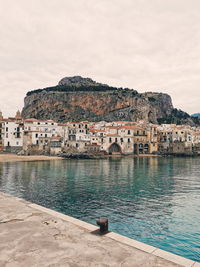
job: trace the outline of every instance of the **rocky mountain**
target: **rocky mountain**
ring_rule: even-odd
[[[105,84],[98,83],[89,78],[83,78],[78,76],[64,78],[55,86],[28,92],[24,101],[25,102],[22,114],[23,118],[35,118],[43,120],[50,119],[60,122],[89,120],[90,121],[117,121],[121,120],[128,121],[134,121],[143,120],[147,122],[158,123],[185,123],[194,124],[192,118],[186,113],[180,110],[174,109],[170,96],[162,93],[149,92],[141,94],[135,90],[126,88],[118,88],[109,86]]]

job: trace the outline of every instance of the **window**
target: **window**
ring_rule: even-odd
[[[38,134],[35,134],[36,139],[38,136]]]
[[[130,130],[128,130],[128,135],[130,135]]]
[[[120,138],[121,142],[122,144],[123,142],[123,138]]]
[[[128,138],[128,143],[130,143],[130,138]]]
[[[117,142],[117,138],[115,138],[115,142]]]
[[[6,127],[6,132],[8,132],[8,127]]]
[[[112,138],[110,137],[109,139],[109,143],[112,143]]]
[[[47,134],[45,134],[46,139],[47,138]]]

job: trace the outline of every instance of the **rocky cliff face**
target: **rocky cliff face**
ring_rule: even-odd
[[[62,79],[57,86],[28,92],[25,98],[25,104],[22,114],[24,118],[35,118],[43,120],[50,119],[60,122],[88,120],[91,121],[115,121],[119,120],[134,121],[143,120],[148,122],[157,123],[162,119],[169,117],[174,111],[170,95],[159,93],[149,93],[139,94],[136,90],[117,88],[111,87],[95,82],[88,78],[83,78],[76,76]]]

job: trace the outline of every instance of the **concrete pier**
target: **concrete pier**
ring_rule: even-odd
[[[14,267],[49,266],[53,267],[66,266],[72,267],[81,266],[87,267],[92,266],[104,267],[109,266],[133,267],[137,266],[148,267],[173,267],[177,266],[200,267],[200,264],[153,247],[111,232],[103,236],[94,233],[97,227],[76,219],[31,203],[21,199],[2,193],[0,193],[0,267]]]

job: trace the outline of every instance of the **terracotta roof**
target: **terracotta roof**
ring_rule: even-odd
[[[31,119],[25,119],[25,122],[30,122],[28,121],[33,122],[38,122],[40,121],[34,118],[29,118]]]
[[[92,129],[88,130],[91,132],[107,132],[104,130]]]
[[[123,126],[106,126],[106,128],[111,129],[135,129],[144,130],[144,129],[138,126],[135,126],[125,125]]]
[[[120,137],[120,135],[116,134],[107,134],[107,136],[114,137]]]
[[[128,126],[124,125],[126,126],[121,126],[121,128],[126,129],[135,129],[144,130],[144,129],[138,126],[130,126],[126,125]]]
[[[62,137],[58,136],[54,136],[50,138],[51,140],[56,139],[60,139]]]
[[[200,136],[200,133],[193,133],[193,135],[198,136]]]

